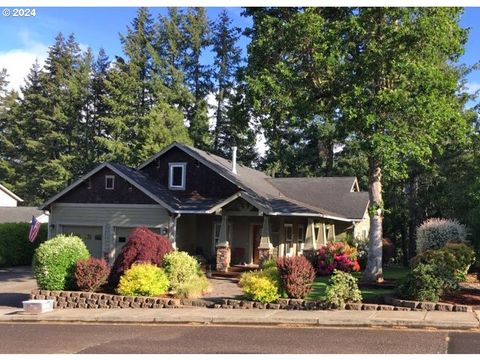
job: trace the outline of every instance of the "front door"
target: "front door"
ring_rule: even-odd
[[[252,227],[252,240],[253,238],[252,245],[253,264],[258,264],[259,262],[259,253],[258,248],[260,244],[262,225],[260,224],[254,224]]]

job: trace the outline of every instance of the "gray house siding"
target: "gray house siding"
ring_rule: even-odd
[[[88,231],[82,231],[81,228],[102,228],[102,254],[112,263],[124,243],[119,242],[119,238],[128,236],[129,231],[135,227],[141,226],[145,226],[154,230],[160,233],[167,231],[169,222],[169,214],[164,208],[158,205],[153,205],[137,204],[133,205],[103,204],[68,204],[56,203],[52,205],[50,215],[50,236],[67,232],[73,228],[79,235],[88,234]],[[98,249],[90,249],[92,254],[98,255]],[[89,241],[84,239],[88,247]]]

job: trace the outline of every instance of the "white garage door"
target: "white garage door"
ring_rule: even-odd
[[[64,225],[62,228],[62,233],[67,234],[73,234],[80,237],[84,242],[88,249],[92,257],[98,258],[102,258],[102,248],[103,230],[101,226],[71,226]]]

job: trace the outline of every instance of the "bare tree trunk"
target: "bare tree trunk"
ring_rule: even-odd
[[[382,185],[381,183],[382,171],[379,162],[371,157],[369,160],[369,198],[370,202],[369,206],[370,220],[370,224],[368,252],[368,258],[366,268],[362,278],[362,282],[383,282],[382,259],[382,241],[383,233],[382,229],[383,213]]]
[[[409,213],[409,250],[408,254],[410,259],[415,256],[416,252],[416,229],[418,225],[418,176],[414,171],[410,174],[409,183],[408,193]]]

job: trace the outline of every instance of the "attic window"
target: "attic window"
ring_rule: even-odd
[[[186,170],[186,163],[169,163],[169,189],[174,190],[185,190]]]
[[[108,190],[114,190],[115,175],[106,175],[105,178],[105,189]]]

